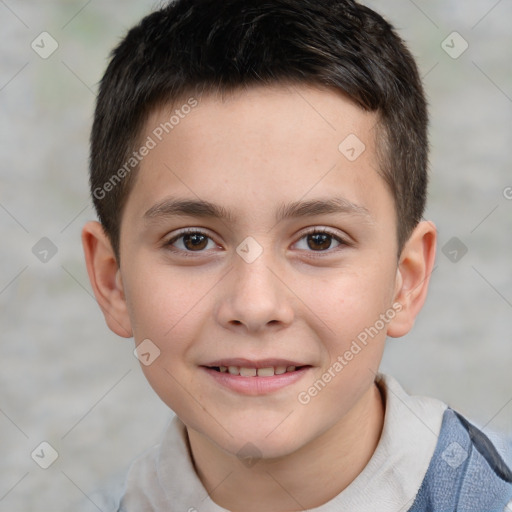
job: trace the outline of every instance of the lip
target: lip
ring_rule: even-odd
[[[226,359],[217,361],[199,368],[215,382],[215,383],[236,393],[252,396],[264,395],[276,392],[294,384],[303,378],[313,367],[309,365],[302,365],[293,361],[272,359],[257,361],[251,361],[240,359]],[[298,368],[294,371],[268,377],[246,377],[238,375],[232,375],[228,373],[222,373],[210,367],[227,366],[236,366],[250,368],[263,368],[273,366],[297,366]]]

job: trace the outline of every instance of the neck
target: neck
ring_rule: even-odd
[[[197,473],[212,499],[220,506],[234,512],[272,512],[295,511],[319,507],[337,496],[360,474],[371,458],[377,446],[382,430],[384,418],[384,406],[380,392],[375,383],[349,413],[331,428],[309,443],[293,453],[278,459],[262,459],[250,468],[242,466],[238,458],[221,450],[209,440],[194,430],[188,429],[191,450]]]

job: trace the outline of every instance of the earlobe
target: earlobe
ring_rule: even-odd
[[[401,254],[397,272],[394,302],[400,303],[401,309],[388,326],[387,335],[393,337],[400,337],[405,335],[413,326],[416,318],[426,299],[430,277],[434,266],[436,246],[436,227],[429,221],[422,221],[416,227],[404,247]]]
[[[109,239],[100,223],[93,221],[86,223],[82,231],[82,241],[89,278],[97,301],[105,317],[105,321],[111,330],[122,337],[129,338],[133,336],[130,319],[128,313],[120,270]]]

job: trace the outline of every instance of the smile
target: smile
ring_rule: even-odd
[[[287,360],[267,360],[255,362],[243,359],[217,360],[201,367],[215,383],[239,394],[254,395],[263,395],[277,391],[293,384],[304,377],[313,366]]]

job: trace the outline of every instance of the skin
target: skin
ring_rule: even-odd
[[[151,340],[162,353],[151,365],[141,367],[158,396],[185,422],[197,473],[216,504],[233,511],[290,511],[321,506],[345,489],[368,463],[378,443],[383,424],[384,404],[375,380],[387,336],[398,337],[407,334],[424,302],[435,257],[436,230],[430,222],[420,222],[397,259],[396,218],[393,198],[377,169],[375,113],[366,113],[337,91],[303,86],[290,88],[283,85],[239,91],[226,97],[203,96],[195,109],[144,158],[123,214],[120,243],[120,268],[100,224],[91,221],[83,228],[83,244],[92,287],[110,328],[120,336]],[[296,382],[271,394],[247,396],[222,387],[200,366],[227,357],[296,359],[312,367]],[[401,309],[384,327],[308,404],[301,404],[297,397],[325,373],[363,330],[371,326],[397,302]],[[170,197],[213,202],[231,212],[231,219],[183,215],[144,217],[149,209]],[[339,196],[359,207],[353,211],[313,214],[276,221],[280,206],[297,201],[325,200]],[[367,147],[352,163],[337,148],[349,134],[355,134]],[[264,252],[249,264],[235,250],[248,235],[254,238]],[[200,251],[183,238],[175,239],[183,228],[196,228],[208,236]],[[250,467],[243,464],[236,453],[248,443],[257,448],[258,462]],[[170,107],[152,113],[140,140],[169,117]],[[334,234],[320,247],[310,235],[321,229]]]

